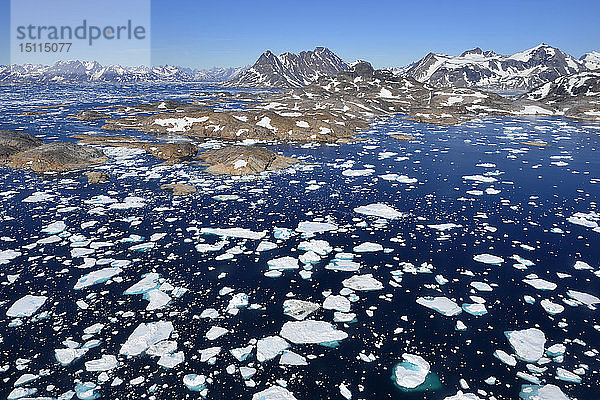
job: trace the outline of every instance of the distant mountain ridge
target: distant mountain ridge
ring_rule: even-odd
[[[303,51],[297,54],[287,52],[276,56],[270,51],[264,52],[252,66],[238,75],[227,83],[228,86],[249,87],[281,87],[285,88],[302,87],[316,81],[322,76],[333,76],[348,69],[349,65],[329,49],[324,47],[316,47],[314,51]]]
[[[30,64],[6,66],[0,66],[0,82],[21,83],[75,83],[96,82],[117,83],[140,82],[158,82],[162,81],[173,82],[189,82],[193,81],[206,82],[221,82],[231,79],[247,67],[229,68],[214,68],[203,70],[198,70],[168,65],[151,67],[143,66],[132,67],[116,65],[110,65],[104,66],[96,61],[59,61],[52,65],[36,65]]]
[[[600,53],[594,52],[586,54],[579,60],[557,49],[546,44],[541,44],[533,48],[508,56],[498,54],[492,51],[484,51],[479,48],[466,51],[458,56],[452,56],[430,53],[420,60],[406,67],[403,72],[407,76],[436,87],[467,87],[487,89],[514,90],[528,90],[539,86],[563,76],[569,75],[600,67]]]

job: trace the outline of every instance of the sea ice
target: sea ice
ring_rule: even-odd
[[[486,292],[490,292],[493,290],[491,286],[488,284],[484,282],[480,282],[474,281],[469,284],[478,291]]]
[[[565,308],[561,305],[553,302],[547,299],[543,299],[540,303],[546,312],[552,315],[555,315],[563,312]]]
[[[504,363],[510,366],[516,366],[517,362],[516,358],[502,350],[498,349],[493,353],[496,358],[497,358]]]
[[[215,235],[223,237],[229,237],[245,239],[258,240],[263,238],[267,234],[264,232],[254,232],[248,229],[242,228],[201,228],[200,233],[202,234]]]
[[[416,303],[421,305],[434,310],[445,316],[454,316],[460,314],[462,311],[461,307],[455,302],[446,297],[418,297]]]
[[[33,315],[47,300],[47,296],[42,296],[26,295],[21,298],[13,303],[11,307],[7,310],[6,315],[9,317],[29,317]]]
[[[160,282],[159,284],[160,275],[156,273],[147,273],[149,274],[142,275],[142,279],[135,284],[130,287],[123,292],[126,296],[127,295],[143,294],[160,286]]]
[[[430,364],[420,356],[407,353],[402,354],[403,361],[395,366],[393,372],[393,379],[398,386],[410,389],[414,389],[424,383],[427,376],[430,370]]]
[[[215,340],[220,337],[228,333],[229,331],[228,329],[217,326],[214,326],[209,329],[205,335],[205,337],[209,340]]]
[[[318,222],[308,221],[304,221],[299,223],[297,229],[296,227],[296,232],[302,233],[304,237],[311,237],[318,234],[330,231],[334,231],[338,229],[337,225],[330,223]]]
[[[157,322],[145,323],[140,323],[126,341],[121,347],[119,354],[129,356],[136,356],[141,354],[147,350],[151,346],[169,338],[174,329],[171,321],[158,321]]]
[[[590,294],[573,290],[568,290],[567,295],[571,298],[580,302],[588,306],[589,307],[593,306],[596,304],[600,304],[600,298],[597,297]]]
[[[50,235],[54,235],[58,234],[62,232],[66,229],[66,225],[64,221],[57,221],[48,225],[42,229],[41,230],[42,233],[45,233]]]
[[[346,297],[338,295],[332,295],[327,297],[323,303],[323,309],[335,310],[346,313],[350,311],[351,305],[350,301]]]
[[[349,278],[342,281],[343,286],[350,289],[358,291],[370,291],[379,290],[383,289],[383,284],[374,278],[373,278],[372,274],[367,274],[363,275],[355,275]]]
[[[576,383],[580,384],[582,380],[580,376],[572,372],[560,367],[558,367],[556,371],[556,378],[563,381],[567,382]]]
[[[352,250],[357,253],[370,252],[375,252],[384,250],[382,245],[377,243],[366,242],[352,248],[354,249]]]
[[[462,309],[466,312],[472,315],[476,316],[480,316],[486,314],[487,314],[487,310],[484,304],[478,303],[468,304],[470,303],[463,303],[462,305]]]
[[[268,265],[270,270],[276,270],[299,269],[299,264],[298,259],[290,256],[286,256],[278,258],[267,261],[267,265]]]
[[[307,343],[318,344],[324,344],[332,342],[336,342],[347,338],[348,334],[344,331],[338,330],[331,324],[325,321],[307,320],[302,321],[289,321],[285,323],[281,329],[280,336],[295,344],[303,344]]]
[[[330,253],[333,249],[326,240],[317,240],[313,239],[313,240],[301,242],[298,246],[299,250],[307,251],[311,251],[321,256],[325,256]]]
[[[198,392],[202,392],[206,387],[206,379],[204,375],[190,374],[186,374],[183,378],[183,382],[186,387],[191,391]]]
[[[545,334],[540,330],[536,328],[527,329],[516,331],[506,331],[505,334],[516,353],[519,358],[527,362],[536,363],[544,354],[544,346],[546,341]]]
[[[520,398],[523,400],[571,400],[559,389],[561,388],[551,384],[547,384],[543,386],[537,385],[524,385],[521,387]]]
[[[320,308],[319,304],[314,303],[306,301],[294,299],[289,299],[284,301],[283,306],[283,310],[284,314],[289,316],[297,320],[302,320],[309,316]]]
[[[487,264],[494,265],[499,265],[503,263],[504,259],[500,257],[493,255],[484,253],[484,254],[475,255],[473,258],[476,261]]]
[[[257,341],[257,345],[256,356],[258,361],[262,362],[270,360],[274,358],[288,348],[289,348],[289,344],[286,340],[279,336],[268,336]]]
[[[89,349],[85,348],[66,348],[62,349],[54,349],[56,359],[62,366],[66,366],[70,364],[80,358],[87,353]]]
[[[252,400],[298,400],[294,396],[292,392],[280,386],[271,386],[269,388],[254,394],[252,397]]]
[[[523,282],[539,290],[550,291],[555,290],[557,286],[555,283],[539,278],[534,278],[532,279],[523,279]]]
[[[91,272],[81,277],[76,283],[74,287],[75,290],[79,290],[97,284],[105,282],[122,272],[122,269],[118,267],[108,267],[95,271]]]
[[[85,366],[87,371],[109,371],[117,367],[119,363],[114,355],[102,355],[100,359],[93,360],[85,362]]]
[[[374,203],[367,205],[354,208],[355,212],[360,214],[382,218],[387,219],[397,219],[402,218],[405,214],[400,212],[389,206],[385,204],[381,203]]]
[[[298,354],[291,351],[285,350],[282,354],[279,360],[279,364],[282,365],[290,365],[303,366],[308,365],[306,358]]]

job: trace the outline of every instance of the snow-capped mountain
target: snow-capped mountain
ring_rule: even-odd
[[[551,103],[552,102],[570,100],[576,97],[596,97],[596,101],[600,99],[600,71],[585,71],[571,75],[560,77],[539,87],[534,89],[526,94],[527,99]]]
[[[596,51],[592,51],[583,55],[580,59],[580,60],[584,65],[586,67],[590,70],[595,70],[600,69],[600,52]]]
[[[484,51],[479,48],[466,51],[458,56],[452,56],[430,53],[407,69],[406,75],[418,81],[440,87],[474,87],[498,90],[528,90],[554,80],[559,77],[583,71],[588,69],[583,61],[578,60],[558,49],[545,44],[541,44],[533,48],[508,56],[500,55],[491,51]]]
[[[600,120],[600,70],[594,71],[586,71],[567,76],[560,77],[537,88],[522,96],[525,99],[538,101],[551,106],[558,110],[564,115],[568,117],[585,120]]]
[[[348,64],[341,59],[329,49],[322,47],[318,47],[313,51],[304,51],[297,54],[287,52],[276,56],[270,51],[264,52],[258,59],[253,66],[241,73],[235,78],[228,82],[228,86],[251,87],[302,87],[315,81],[322,76],[333,76],[342,71],[348,69]]]
[[[214,68],[206,70],[197,70],[169,65],[152,67],[142,66],[131,67],[116,65],[110,65],[104,66],[95,61],[59,61],[52,65],[22,65],[0,66],[0,82],[23,83],[68,83],[101,82],[121,83],[134,82],[158,82],[162,81],[175,82],[189,82],[193,81],[212,82],[220,82],[232,79],[246,68]]]

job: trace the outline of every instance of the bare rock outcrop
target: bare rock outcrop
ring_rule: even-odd
[[[72,143],[58,142],[44,144],[24,151],[13,154],[5,161],[5,165],[12,168],[25,169],[30,169],[36,172],[61,172],[85,168],[90,166],[102,164],[106,162],[107,158],[101,150]]]
[[[208,151],[199,155],[199,157],[210,165],[205,171],[215,175],[242,175],[257,174],[266,171],[284,169],[298,163],[298,160],[290,157],[282,156],[270,150],[261,147],[251,146],[242,146],[234,145]]]

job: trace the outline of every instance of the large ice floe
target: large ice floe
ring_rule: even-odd
[[[7,317],[29,317],[36,313],[39,308],[46,302],[47,298],[46,296],[25,295],[21,298],[13,303],[6,312]]]
[[[400,212],[388,205],[383,203],[374,203],[371,204],[354,208],[354,211],[357,213],[369,216],[382,218],[387,219],[397,219],[401,218],[406,214]]]
[[[505,334],[510,344],[519,358],[527,362],[536,363],[544,354],[544,348],[546,341],[545,333],[535,327],[522,330],[514,331],[506,331]]]
[[[460,314],[462,311],[461,307],[454,301],[446,297],[421,297],[416,300],[417,304],[421,305],[434,310],[445,316],[454,316]]]
[[[292,343],[297,344],[328,344],[340,341],[347,338],[348,334],[345,332],[337,329],[330,323],[324,321],[310,320],[306,320],[302,321],[288,321],[281,327],[280,336]]]
[[[393,378],[395,384],[401,387],[411,389],[416,388],[424,383],[430,370],[430,366],[428,362],[419,355],[405,353],[402,355],[403,361],[394,366],[392,379]]]

